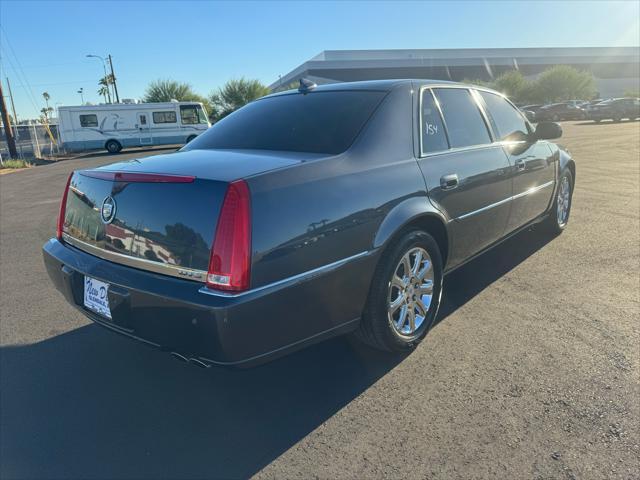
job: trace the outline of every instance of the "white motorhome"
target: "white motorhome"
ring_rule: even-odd
[[[211,126],[201,102],[173,102],[162,103],[132,103],[74,106],[62,106],[58,108],[59,135],[62,146],[66,151],[72,152],[96,149],[105,149],[112,153],[117,153],[123,148],[187,143]]]

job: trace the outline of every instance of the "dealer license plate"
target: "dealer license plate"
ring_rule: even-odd
[[[84,306],[90,310],[109,319],[112,319],[111,312],[109,307],[108,296],[109,284],[87,276],[85,276],[84,285]]]

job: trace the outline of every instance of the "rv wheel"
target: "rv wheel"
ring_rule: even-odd
[[[110,140],[106,142],[105,147],[107,151],[113,154],[120,152],[122,148],[122,146],[118,141],[114,140]]]

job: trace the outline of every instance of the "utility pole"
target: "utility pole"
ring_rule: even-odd
[[[10,158],[18,158],[15,142],[8,113],[6,108],[5,99],[2,89],[2,85],[0,81],[0,113],[4,127],[4,130]]]
[[[7,84],[9,93],[13,115],[14,123],[16,125],[18,125],[18,118],[15,109],[14,101],[10,84],[8,77],[6,77]]]
[[[113,81],[114,90],[116,101],[116,103],[119,103],[119,97],[116,83],[116,79],[113,67],[111,54],[109,54],[108,57],[111,73]]]
[[[91,58],[99,58],[102,63],[104,74],[104,79],[106,83],[105,87],[107,95],[102,95],[105,97],[105,102],[107,102],[107,97],[108,95],[108,103],[111,104],[111,95],[109,85],[106,68],[105,61],[103,57],[96,55],[91,54],[87,54],[86,57]]]

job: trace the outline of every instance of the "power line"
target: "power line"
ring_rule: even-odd
[[[37,113],[39,113],[37,103],[35,99],[35,96],[24,71],[22,68],[20,61],[14,50],[10,40],[7,34],[5,29],[0,25],[0,29],[4,35],[8,46],[17,64],[20,69],[24,82],[21,81],[22,84],[27,86],[26,90],[29,95],[30,93],[32,103]],[[14,70],[16,74],[18,73],[9,56],[7,56],[10,64]]]
[[[26,89],[23,81],[17,69],[11,60],[10,56],[5,55],[4,58],[8,61],[10,66],[14,73],[16,78],[19,83],[18,87]],[[38,108],[31,93],[27,90],[25,93],[27,98],[37,113]]]
[[[78,80],[66,82],[48,83],[31,84],[31,86],[36,87],[66,85],[76,84],[87,83],[92,82],[90,83],[95,83],[95,79],[90,79],[86,80]],[[24,88],[23,86],[20,87]]]

